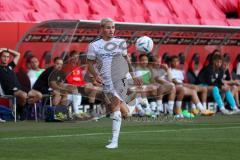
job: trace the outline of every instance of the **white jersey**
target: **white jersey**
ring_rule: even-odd
[[[184,75],[183,71],[182,71],[178,69],[171,69],[172,79],[174,79],[179,83],[183,83],[184,79]]]
[[[87,59],[92,60],[96,60],[98,67],[101,78],[102,76],[104,87],[103,85],[103,90],[108,91],[110,91],[114,89],[113,84],[114,79],[118,79],[118,80],[123,78],[126,77],[126,73],[129,71],[126,71],[125,75],[121,74],[119,70],[119,74],[117,78],[114,78],[113,74],[112,72],[116,72],[118,70],[113,71],[112,67],[113,68],[117,66],[121,66],[121,64],[119,64],[118,60],[114,61],[115,57],[120,57],[120,58],[127,55],[127,47],[125,39],[115,38],[110,39],[112,40],[106,41],[102,39],[99,39],[91,43],[90,44],[88,48]],[[126,64],[122,65],[124,66],[117,68],[120,70],[125,67],[126,67]]]

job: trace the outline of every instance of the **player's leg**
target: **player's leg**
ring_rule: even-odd
[[[122,102],[120,101],[118,97],[114,96],[110,96],[109,100],[112,113],[111,115],[112,123],[112,136],[111,143],[105,146],[107,147],[105,148],[112,149],[118,148],[118,142],[120,130],[121,126],[122,116],[120,109],[120,106]],[[109,96],[108,94],[107,96]]]

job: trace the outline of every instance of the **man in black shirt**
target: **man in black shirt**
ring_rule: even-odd
[[[237,109],[236,103],[230,90],[229,89],[229,88],[224,81],[224,71],[222,67],[222,65],[223,59],[221,55],[217,54],[212,57],[212,64],[210,64],[206,67],[201,70],[203,71],[200,71],[199,78],[200,83],[208,86],[208,90],[213,93],[212,94],[214,99],[218,105],[219,108],[222,113],[227,115],[232,114],[239,111],[235,110]],[[234,112],[229,112],[225,107],[219,90],[223,91],[226,97],[226,99],[230,105]]]
[[[54,65],[46,69],[40,76],[35,83],[33,87],[33,89],[38,91],[42,93],[43,94],[49,94],[49,89],[50,87],[53,91],[52,96],[53,94],[53,105],[59,105],[59,104],[63,105],[67,105],[68,101],[67,100],[67,94],[70,93],[77,93],[77,90],[73,87],[69,85],[65,84],[64,85],[65,77],[66,77],[64,72],[62,71],[63,61],[60,57],[56,57],[54,60]]]
[[[0,66],[0,84],[5,95],[12,95],[17,97],[17,101],[19,105],[20,106],[22,107],[26,104],[27,96],[28,98],[27,93],[21,90],[21,86],[18,80],[16,75],[13,70],[16,65],[18,64],[20,57],[20,53],[16,51],[10,49],[4,48],[0,48],[0,61],[1,59]],[[10,58],[11,54],[13,56],[13,60],[9,63]]]

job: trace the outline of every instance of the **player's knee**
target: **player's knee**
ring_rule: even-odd
[[[128,108],[126,107],[121,107],[120,112],[121,110],[121,113],[124,118],[129,117],[130,112]]]
[[[122,117],[122,115],[120,111],[116,111],[111,114],[111,119],[118,121],[121,121]]]

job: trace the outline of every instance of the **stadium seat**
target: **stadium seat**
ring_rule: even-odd
[[[233,12],[238,11],[238,4],[239,0],[215,0],[215,2],[219,9],[220,8],[224,13],[229,12]]]
[[[89,0],[89,4],[91,13],[92,13],[90,17],[90,19],[97,20],[101,19],[105,17],[110,17],[118,21],[121,20],[120,15],[117,10],[117,7],[114,5],[113,5],[111,0]]]
[[[192,0],[192,3],[194,7],[199,15],[201,19],[208,19],[212,20],[216,19],[219,20],[223,20],[227,17],[225,15],[218,7],[214,2],[215,1],[208,1],[207,5],[206,6],[206,2],[201,0]]]
[[[240,26],[240,19],[227,19],[227,22],[229,26]]]
[[[190,18],[199,18],[195,9],[192,5],[190,1],[191,0],[170,0],[165,2],[167,3],[167,4],[170,9],[171,7],[171,10],[173,10],[178,18],[183,18],[181,19]]]
[[[50,0],[52,1],[46,0],[33,0],[32,3],[34,8],[36,12],[41,13],[45,13],[52,12],[59,13],[63,12],[63,11],[60,5],[56,1]]]
[[[126,1],[118,0],[113,0],[113,4],[117,6],[117,8],[120,12],[117,13],[121,15],[121,16],[125,22],[146,22],[147,17],[147,13],[145,9],[140,0],[130,0]]]
[[[0,3],[0,12],[14,12],[29,11],[34,11],[34,8],[29,0],[20,1],[10,0],[1,0]]]
[[[176,16],[168,7],[165,2],[166,1],[152,0],[146,0],[148,1],[143,1],[143,3],[145,7],[149,14],[149,21],[153,23],[154,23],[158,22],[158,18],[161,17],[160,21],[159,19],[160,22],[162,18],[165,18],[172,19],[172,17],[176,17]]]
[[[70,20],[68,19],[75,20],[77,19],[82,20],[87,20],[88,18],[88,17],[82,14],[75,14],[71,13],[73,14],[67,13],[62,13],[58,16],[62,19],[66,19]]]
[[[55,19],[61,19],[61,17],[57,14],[54,12],[45,12],[39,13],[35,12],[31,12],[30,15],[32,17],[33,21],[43,21]]]
[[[3,21],[13,21],[24,22],[33,21],[33,20],[29,13],[27,12],[19,12],[21,11],[17,12],[18,11],[14,12],[1,12],[0,16],[0,20]]]
[[[176,19],[175,17],[175,22],[177,22],[179,24],[184,24],[191,25],[189,24],[195,25],[199,25],[200,24],[200,20],[196,18],[178,18]]]
[[[228,26],[228,23],[226,19],[225,18],[219,19],[209,19],[203,18],[205,19],[201,19],[200,21],[202,25],[215,25]]]
[[[76,14],[83,14],[85,16],[89,16],[89,8],[88,3],[84,0],[67,0],[69,1],[63,0],[55,0],[58,2],[62,9],[65,13]]]

